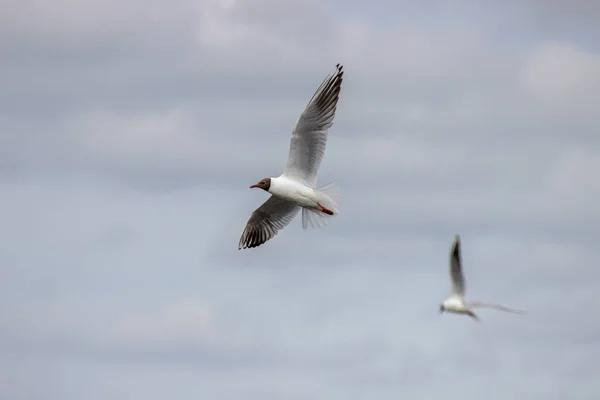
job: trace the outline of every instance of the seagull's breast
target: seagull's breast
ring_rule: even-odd
[[[314,207],[316,204],[316,198],[314,189],[292,179],[285,177],[280,177],[276,178],[271,178],[271,185],[268,191],[273,195],[303,207]]]
[[[461,298],[455,297],[453,296],[444,301],[443,305],[444,307],[447,311],[456,312],[461,312],[466,310],[467,308],[464,302]]]

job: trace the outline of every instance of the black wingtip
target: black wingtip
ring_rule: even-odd
[[[272,238],[261,238],[257,232],[247,232],[245,231],[242,236],[238,245],[238,250],[246,249],[250,249],[258,247],[262,245]]]
[[[457,257],[461,256],[460,255],[460,236],[457,234],[456,233],[454,240],[452,251],[452,254]]]
[[[343,69],[343,65],[339,63],[337,63],[336,66],[336,73],[334,74],[336,78],[342,78],[342,77],[344,73]]]

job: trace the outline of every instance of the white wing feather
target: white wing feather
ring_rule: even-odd
[[[318,172],[326,148],[328,129],[332,126],[335,114],[343,77],[342,65],[337,64],[335,74],[329,76],[324,80],[311,99],[297,122],[291,138],[289,154],[283,175],[296,180],[314,189]]]
[[[503,311],[513,313],[519,314],[523,314],[525,312],[521,310],[509,308],[501,305],[496,304],[486,303],[478,301],[474,301],[469,303],[469,307],[472,308],[492,308]]]

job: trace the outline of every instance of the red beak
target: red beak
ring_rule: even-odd
[[[250,186],[250,188],[254,188],[259,187],[257,185],[254,185]]]

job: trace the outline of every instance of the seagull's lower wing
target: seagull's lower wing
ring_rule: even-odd
[[[287,201],[272,196],[254,211],[250,217],[239,241],[238,249],[258,247],[275,236],[278,232],[290,223],[297,214],[301,207]]]
[[[513,313],[519,314],[523,314],[525,312],[523,311],[518,309],[514,309],[510,308],[500,305],[475,301],[469,303],[469,307],[472,308],[492,308],[503,311]]]

